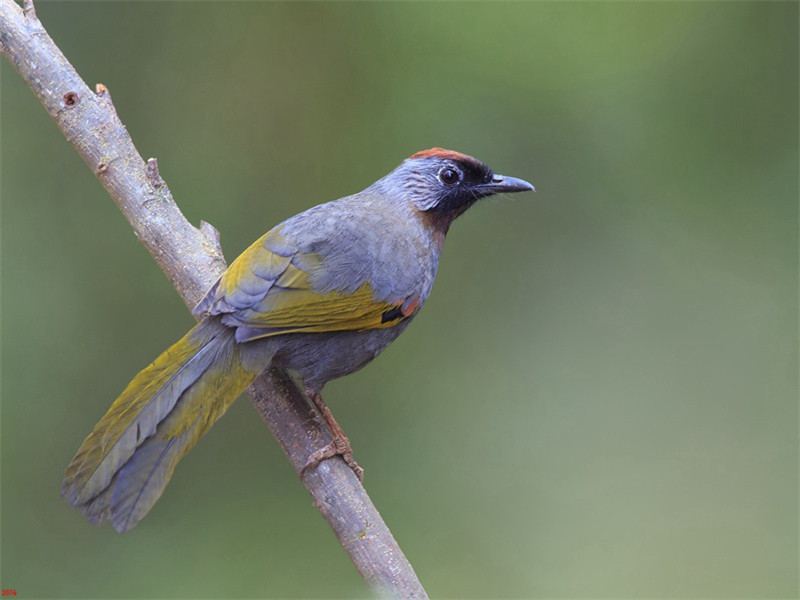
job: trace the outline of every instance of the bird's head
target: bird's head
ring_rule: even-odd
[[[412,204],[435,227],[446,231],[452,221],[478,200],[495,194],[528,191],[534,191],[534,186],[524,180],[496,174],[484,163],[468,155],[440,148],[432,148],[414,154],[378,183],[382,190],[393,197]]]

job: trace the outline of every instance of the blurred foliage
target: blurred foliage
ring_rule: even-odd
[[[189,219],[214,223],[230,258],[279,221],[310,206],[363,188],[416,150],[439,144],[476,155],[499,171],[534,181],[537,194],[492,200],[472,209],[451,230],[434,295],[410,330],[365,371],[328,385],[326,397],[354,443],[370,493],[433,597],[796,597],[798,577],[798,4],[789,2],[669,3],[247,3],[39,2],[37,11],[47,29],[88,83],[104,82],[143,156],[158,156],[162,173]],[[352,597],[368,593],[250,404],[241,400],[184,461],[153,512],[128,535],[90,526],[59,498],[60,474],[81,441],[129,379],[192,324],[187,311],[85,165],[60,135],[16,73],[2,64],[2,585],[27,598]]]

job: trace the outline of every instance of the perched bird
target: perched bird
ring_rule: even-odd
[[[431,292],[443,241],[453,220],[481,198],[500,193],[535,189],[524,180],[494,174],[483,162],[454,151],[434,148],[413,154],[396,169],[360,193],[316,206],[283,222],[256,241],[233,262],[193,311],[205,318],[141,372],[137,374],[84,441],[65,472],[61,495],[96,524],[110,519],[119,533],[134,527],[159,498],[181,458],[259,374],[272,366],[295,371],[330,429],[334,442],[310,456],[305,468],[312,468],[324,459],[340,453],[360,477],[346,437],[319,395],[326,382],[357,370],[373,359],[407,327]]]

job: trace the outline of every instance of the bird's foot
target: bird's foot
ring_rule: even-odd
[[[338,455],[342,457],[346,464],[352,469],[359,481],[363,481],[364,469],[355,461],[349,440],[318,392],[307,388],[306,393],[311,399],[328,428],[333,440],[327,445],[311,454],[300,472],[301,479],[309,468],[316,467],[321,461]]]
[[[324,447],[312,453],[301,470],[300,475],[302,478],[308,469],[315,467],[324,460],[338,455],[342,457],[345,462],[353,471],[359,481],[363,481],[364,469],[355,461],[349,441],[346,436],[334,438],[331,442]]]

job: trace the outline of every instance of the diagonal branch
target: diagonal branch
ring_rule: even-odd
[[[187,221],[174,201],[167,185],[159,174],[156,160],[143,161],[118,116],[106,87],[99,83],[94,91],[89,89],[49,36],[36,16],[32,0],[25,0],[23,8],[12,0],[0,0],[0,50],[25,80],[65,136],[92,170],[129,222],[136,234],[189,307],[193,307],[224,270],[225,262],[220,249],[218,232],[204,221],[198,229]],[[361,574],[375,592],[383,596],[410,598],[427,597],[413,570],[354,473],[339,457],[325,461],[301,477],[318,508]],[[279,442],[298,474],[311,453],[331,442],[330,434],[321,424],[307,400],[287,373],[274,369],[257,379],[248,392],[257,410]]]

